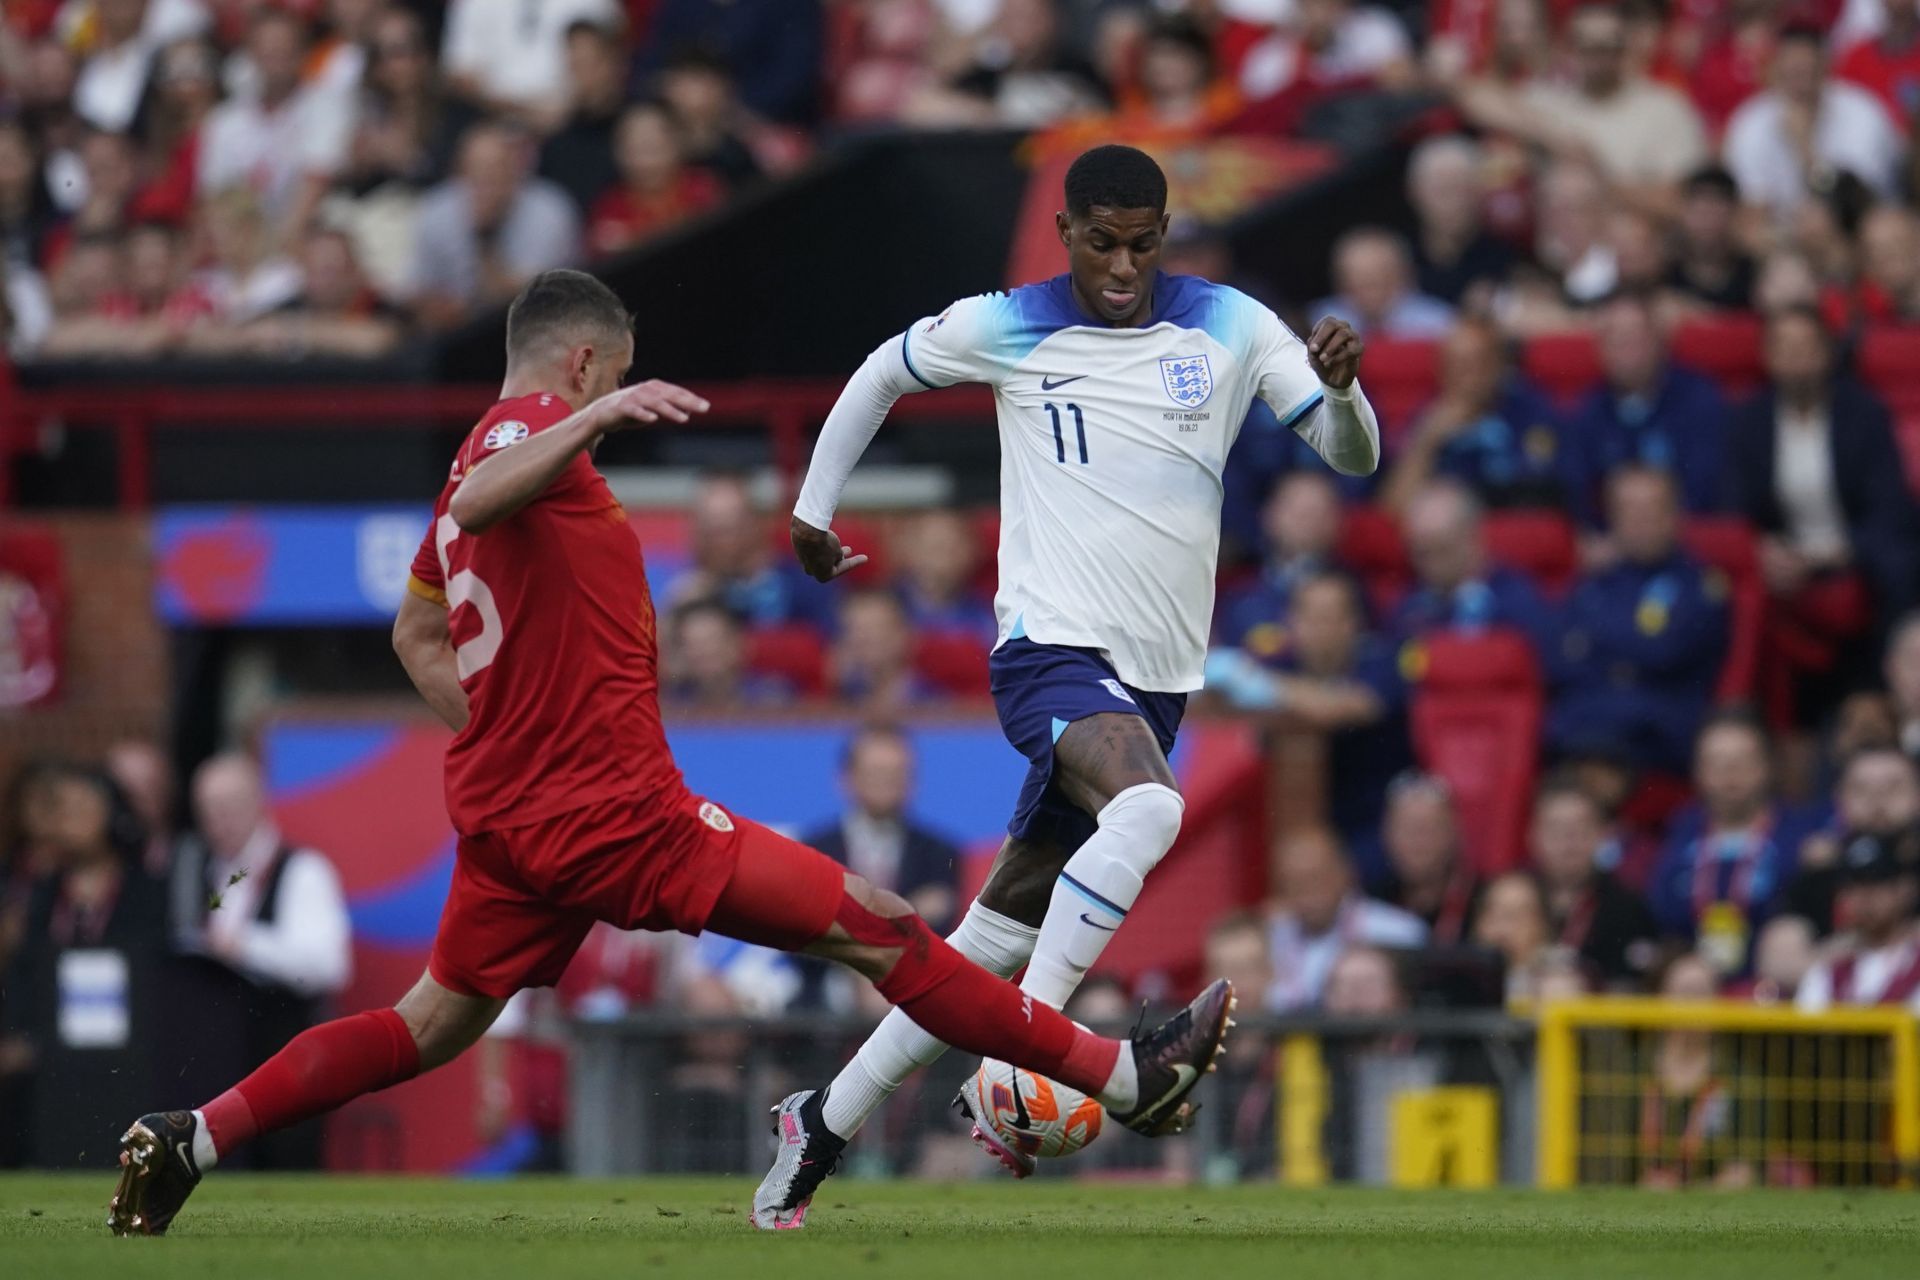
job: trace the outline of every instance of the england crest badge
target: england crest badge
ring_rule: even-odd
[[[1165,390],[1175,403],[1186,409],[1194,409],[1205,403],[1210,396],[1212,388],[1210,366],[1206,354],[1193,356],[1162,358],[1159,363]]]

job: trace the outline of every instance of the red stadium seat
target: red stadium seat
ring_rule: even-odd
[[[826,647],[824,639],[816,628],[803,623],[787,623],[751,629],[747,642],[747,666],[751,671],[787,680],[802,696],[814,696],[824,692],[826,685]]]
[[[1359,578],[1366,590],[1369,603],[1376,614],[1384,614],[1405,590],[1411,579],[1411,570],[1399,527],[1392,516],[1379,507],[1356,505],[1346,509],[1335,553],[1336,560]]]
[[[1897,418],[1920,412],[1920,377],[1915,376],[1920,369],[1920,329],[1875,327],[1863,334],[1858,353],[1858,366],[1862,378],[1885,399]]]
[[[1561,597],[1570,589],[1577,570],[1577,541],[1572,523],[1558,512],[1543,510],[1515,510],[1488,513],[1483,524],[1486,549],[1494,561],[1525,573],[1550,594]]]
[[[1502,629],[1475,636],[1439,633],[1418,641],[1409,663],[1416,679],[1410,718],[1415,751],[1423,767],[1445,779],[1454,792],[1465,843],[1482,873],[1496,873],[1522,861],[1523,837],[1536,773],[1544,700],[1538,661],[1525,635]]]
[[[1671,351],[1676,362],[1710,377],[1730,396],[1740,397],[1754,391],[1764,380],[1761,346],[1763,324],[1757,316],[1744,313],[1727,313],[1702,317],[1687,321],[1676,327],[1671,339]]]
[[[844,545],[870,558],[868,563],[850,574],[846,579],[855,585],[875,585],[883,580],[889,567],[885,544],[877,524],[860,516],[837,513],[832,520],[832,528]],[[791,561],[793,554],[787,521],[783,519],[771,523],[768,534],[780,559]]]
[[[1413,416],[1434,397],[1438,383],[1438,344],[1432,341],[1379,339],[1369,342],[1366,349],[1364,384],[1368,398],[1380,420],[1384,437],[1390,445],[1396,444],[1410,425]]]
[[[1583,331],[1540,336],[1527,342],[1522,357],[1522,369],[1551,396],[1564,404],[1575,399],[1600,380],[1601,374],[1596,346],[1591,335]]]
[[[997,554],[1000,535],[1001,517],[998,508],[985,508],[975,512],[971,518],[979,555],[979,561],[974,582],[974,588],[990,599],[998,590],[998,569]]]
[[[1729,647],[1716,688],[1716,700],[1722,704],[1746,701],[1755,696],[1767,596],[1759,571],[1757,538],[1750,526],[1736,517],[1696,517],[1688,519],[1683,534],[1686,549],[1697,559],[1726,576],[1729,592],[1730,628]]]
[[[977,636],[935,631],[916,636],[913,658],[914,668],[919,675],[948,695],[965,698],[983,697],[989,693],[988,649]]]

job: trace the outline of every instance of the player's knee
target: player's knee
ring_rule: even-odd
[[[1155,862],[1169,850],[1177,837],[1184,813],[1184,800],[1176,790],[1163,784],[1150,782],[1127,788],[1114,797],[1098,814],[1100,829],[1123,833],[1127,847],[1151,852]]]
[[[419,1054],[420,1070],[427,1071],[449,1062],[476,1042],[497,1017],[506,1002],[490,997],[464,995],[444,987],[426,976],[396,1004],[395,1009],[411,1034]]]

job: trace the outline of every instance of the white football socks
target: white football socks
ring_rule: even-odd
[[[1139,1092],[1137,1066],[1131,1044],[1123,1041],[1113,1072],[1105,1086],[1096,1095],[1098,1101],[1109,1110],[1122,1113],[1131,1111],[1139,1105]]]
[[[851,1138],[875,1110],[917,1070],[937,1060],[949,1047],[919,1027],[902,1010],[893,1008],[830,1086],[823,1104],[823,1118],[829,1131],[843,1138]],[[1035,947],[1038,931],[975,902],[947,941],[965,957],[1000,977],[1010,977],[1026,964]]]
[[[214,1168],[218,1162],[218,1157],[204,1113],[196,1108],[191,1114],[196,1122],[192,1144],[192,1155],[194,1163],[202,1174]]]
[[[1140,893],[1145,875],[1166,855],[1178,833],[1185,803],[1179,793],[1159,783],[1145,783],[1123,790],[1098,814],[1098,830],[1071,856],[1056,884],[1021,989],[1055,1008],[1061,1008],[1106,947]]]

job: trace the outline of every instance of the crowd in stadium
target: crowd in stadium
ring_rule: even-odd
[[[9,343],[16,356],[372,354],[498,306],[538,269],[617,254],[794,167],[834,132],[869,127],[1052,129],[1161,146],[1226,134],[1286,134],[1335,105],[1395,97],[1431,107],[1407,168],[1407,207],[1340,239],[1327,299],[1266,298],[1294,318],[1344,317],[1374,345],[1361,371],[1385,426],[1386,463],[1365,483],[1333,476],[1258,408],[1229,467],[1225,554],[1206,704],[1272,732],[1326,736],[1326,826],[1287,832],[1267,854],[1272,904],[1215,925],[1206,962],[1268,1011],[1394,1012],[1415,998],[1400,952],[1475,944],[1504,958],[1508,998],[1638,989],[1823,1005],[1920,996],[1920,529],[1910,479],[1915,368],[1863,359],[1920,317],[1920,169],[1907,139],[1920,112],[1920,7],[1904,0],[1352,3],[1348,0],[845,0],[554,0],[547,4],[48,0],[9,6],[0,35],[0,196]],[[758,712],[829,700],[882,725],[985,690],[995,520],[944,508],[842,528],[875,565],[830,589],[804,578],[736,476],[703,481],[690,514],[692,564],[659,599],[669,714]],[[173,812],[129,750],[94,771],[44,766],[14,785],[0,961],[126,918],[121,885],[173,874]],[[1418,750],[1409,716],[1438,643],[1513,634],[1545,700],[1519,857],[1469,845],[1452,791]],[[816,841],[943,924],[957,906],[952,850],[910,825],[911,745],[882,727],[848,750],[848,817]],[[692,962],[714,1010],[855,1001],[803,967],[718,948]],[[224,760],[246,828],[220,836],[195,783],[196,821],[217,862],[274,837],[241,762]],[[27,1060],[39,1009],[0,1007],[0,1078]],[[1171,252],[1221,263],[1215,230],[1178,220]],[[244,940],[218,938],[215,958],[245,972]],[[289,987],[303,1001],[336,980],[307,975]]]

